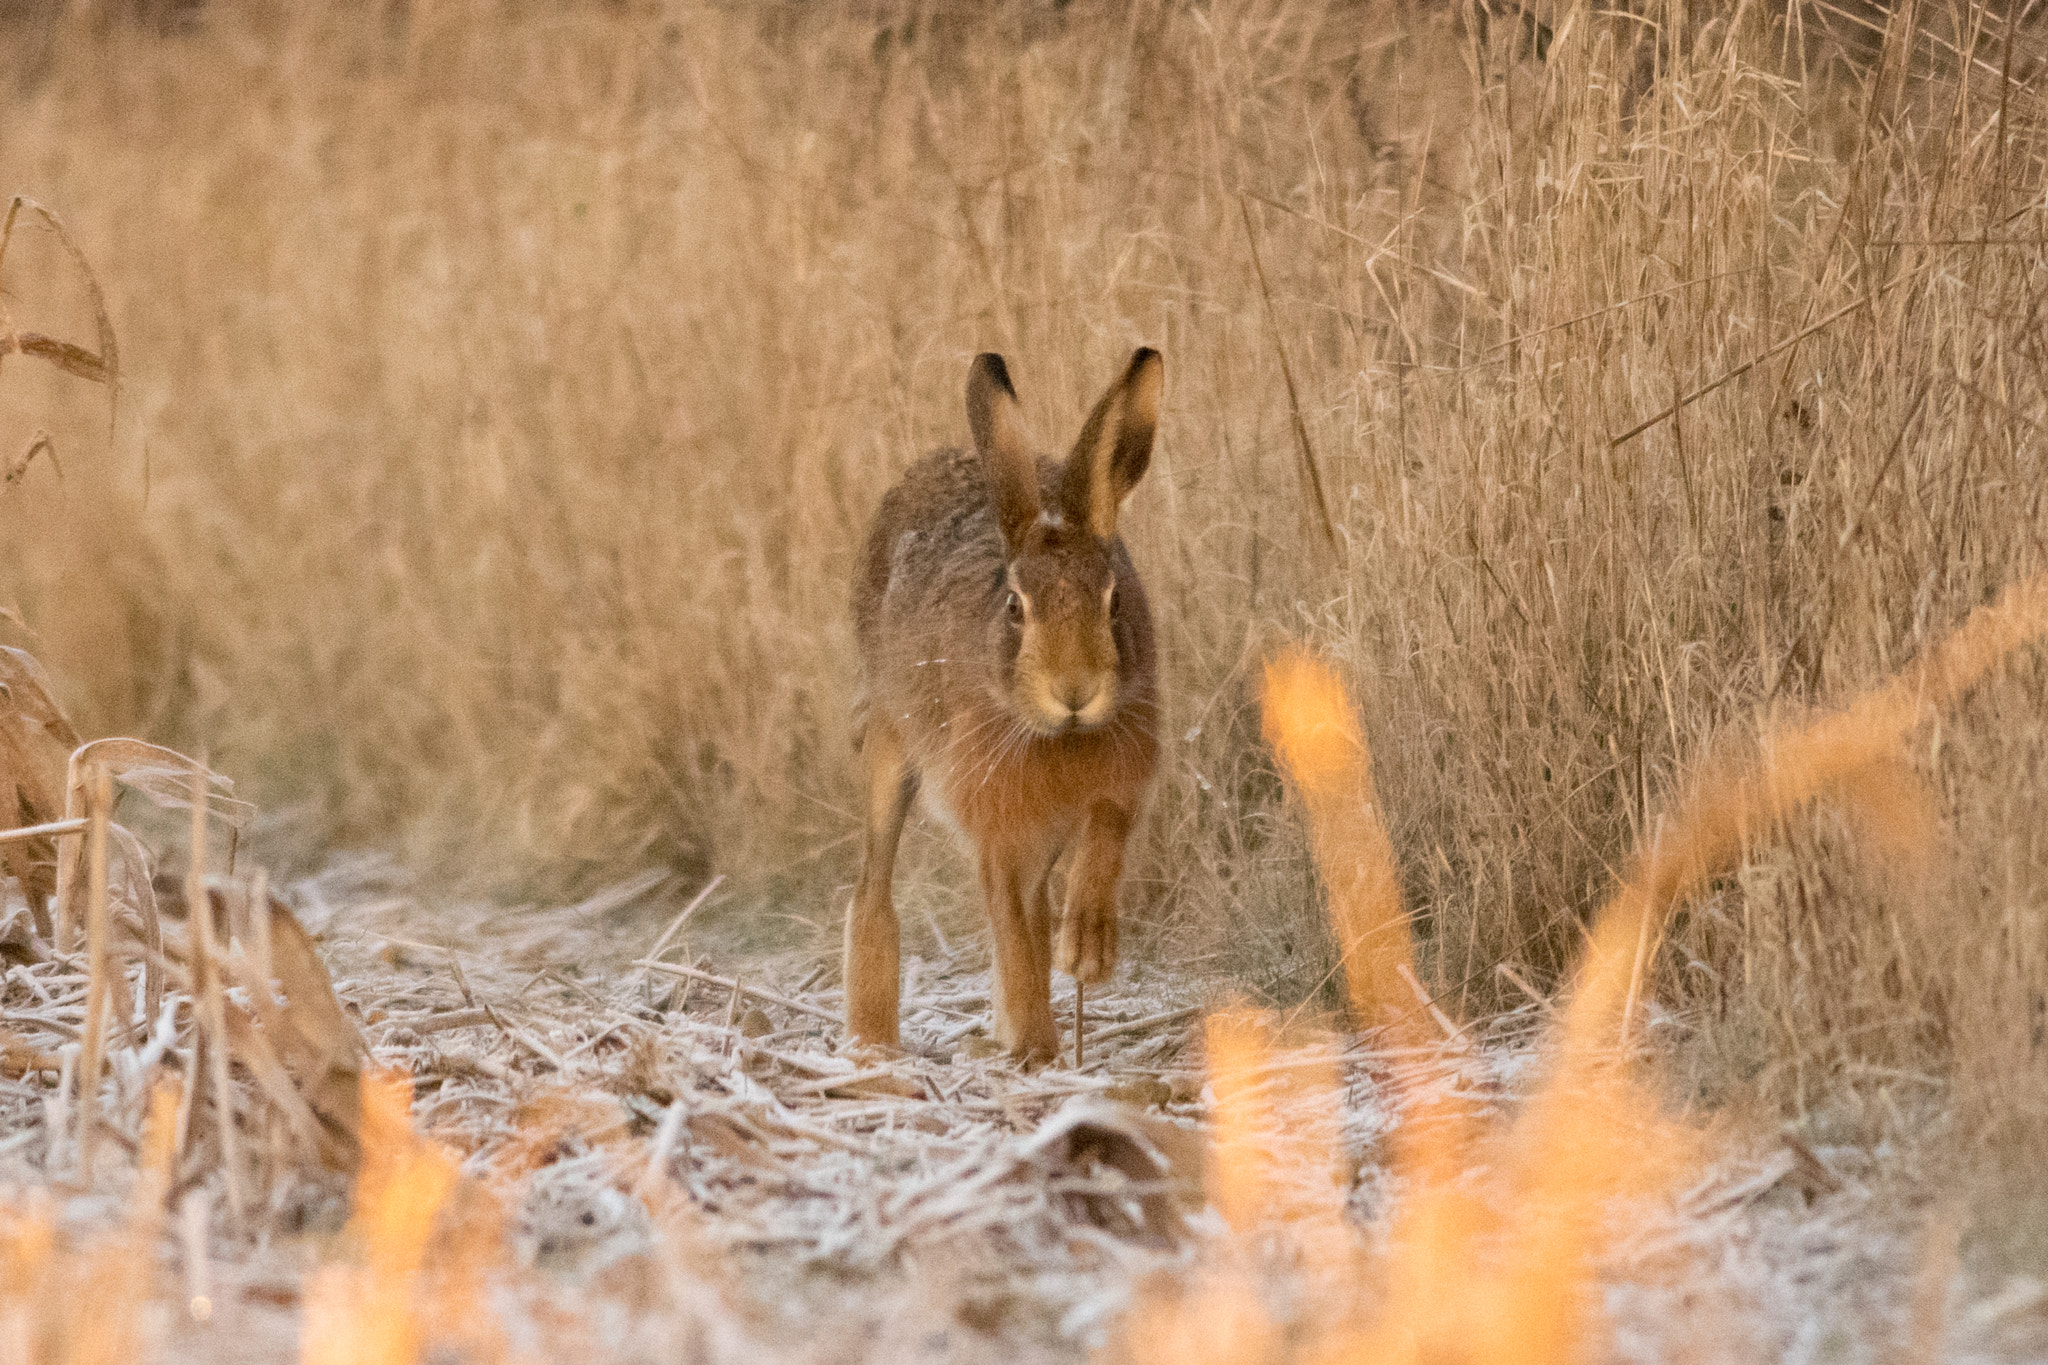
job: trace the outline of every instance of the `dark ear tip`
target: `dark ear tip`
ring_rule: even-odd
[[[1160,351],[1147,346],[1138,348],[1133,355],[1129,367],[1131,371],[1135,372],[1154,362],[1164,363]]]
[[[999,353],[985,352],[977,356],[972,367],[975,372],[984,376],[997,388],[1014,399],[1016,395],[1003,357]]]

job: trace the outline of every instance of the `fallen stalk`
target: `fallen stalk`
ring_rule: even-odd
[[[1192,1018],[1200,1014],[1204,1007],[1196,1005],[1178,1008],[1097,1030],[1092,1036],[1093,1041],[1100,1043],[1109,1039],[1158,1027],[1166,1026]]]
[[[87,831],[89,821],[85,816],[41,824],[0,830],[0,843],[8,843],[78,834]]]
[[[837,1024],[840,1018],[836,1013],[757,987],[744,985],[738,981],[691,967],[641,958],[630,965],[712,985],[755,999]]]

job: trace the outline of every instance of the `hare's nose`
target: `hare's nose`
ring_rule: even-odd
[[[1103,686],[1099,679],[1069,681],[1061,690],[1061,699],[1071,713],[1078,714],[1084,711],[1100,697]]]

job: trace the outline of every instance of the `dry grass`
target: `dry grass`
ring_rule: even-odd
[[[473,0],[403,12],[217,2],[176,32],[79,15],[21,29],[0,122],[0,181],[57,208],[99,270],[124,357],[121,418],[109,447],[103,395],[58,372],[6,366],[0,455],[51,440],[0,496],[0,587],[85,731],[160,735],[247,776],[265,805],[295,804],[308,847],[387,842],[476,878],[535,888],[649,862],[733,876],[737,903],[829,930],[852,857],[846,575],[864,520],[893,474],[925,447],[959,438],[965,358],[1005,350],[1041,432],[1067,428],[1109,359],[1143,340],[1165,350],[1172,375],[1155,466],[1127,521],[1163,624],[1175,742],[1132,902],[1169,960],[1295,1001],[1342,975],[1258,724],[1256,670],[1282,634],[1308,639],[1354,688],[1423,980],[1454,1015],[1563,980],[1592,914],[1691,772],[1874,684],[2043,560],[2043,39],[1975,6],[1905,4],[1867,31],[1820,7],[1557,6],[1479,29],[1463,7],[1357,1],[1049,6],[530,7]],[[1705,1103],[1755,1096],[1817,1122],[1910,1127],[1951,1082],[1993,1154],[2032,1151],[2048,1109],[2038,1033],[2048,982],[2048,828],[2041,781],[2048,669],[2025,656],[1994,668],[1883,772],[1895,821],[1931,808],[1942,830],[1916,882],[1869,872],[1846,812],[1760,845],[1686,904],[1622,1000]],[[93,300],[26,227],[8,251],[5,304],[24,330],[87,336]],[[909,925],[972,932],[952,858],[913,840]]]

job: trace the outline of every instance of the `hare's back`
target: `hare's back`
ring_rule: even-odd
[[[1003,562],[1003,549],[990,501],[985,475],[972,452],[944,448],[917,461],[884,497],[871,528],[853,592],[856,633],[869,654],[881,643],[887,615],[914,614],[924,601],[993,591]]]

